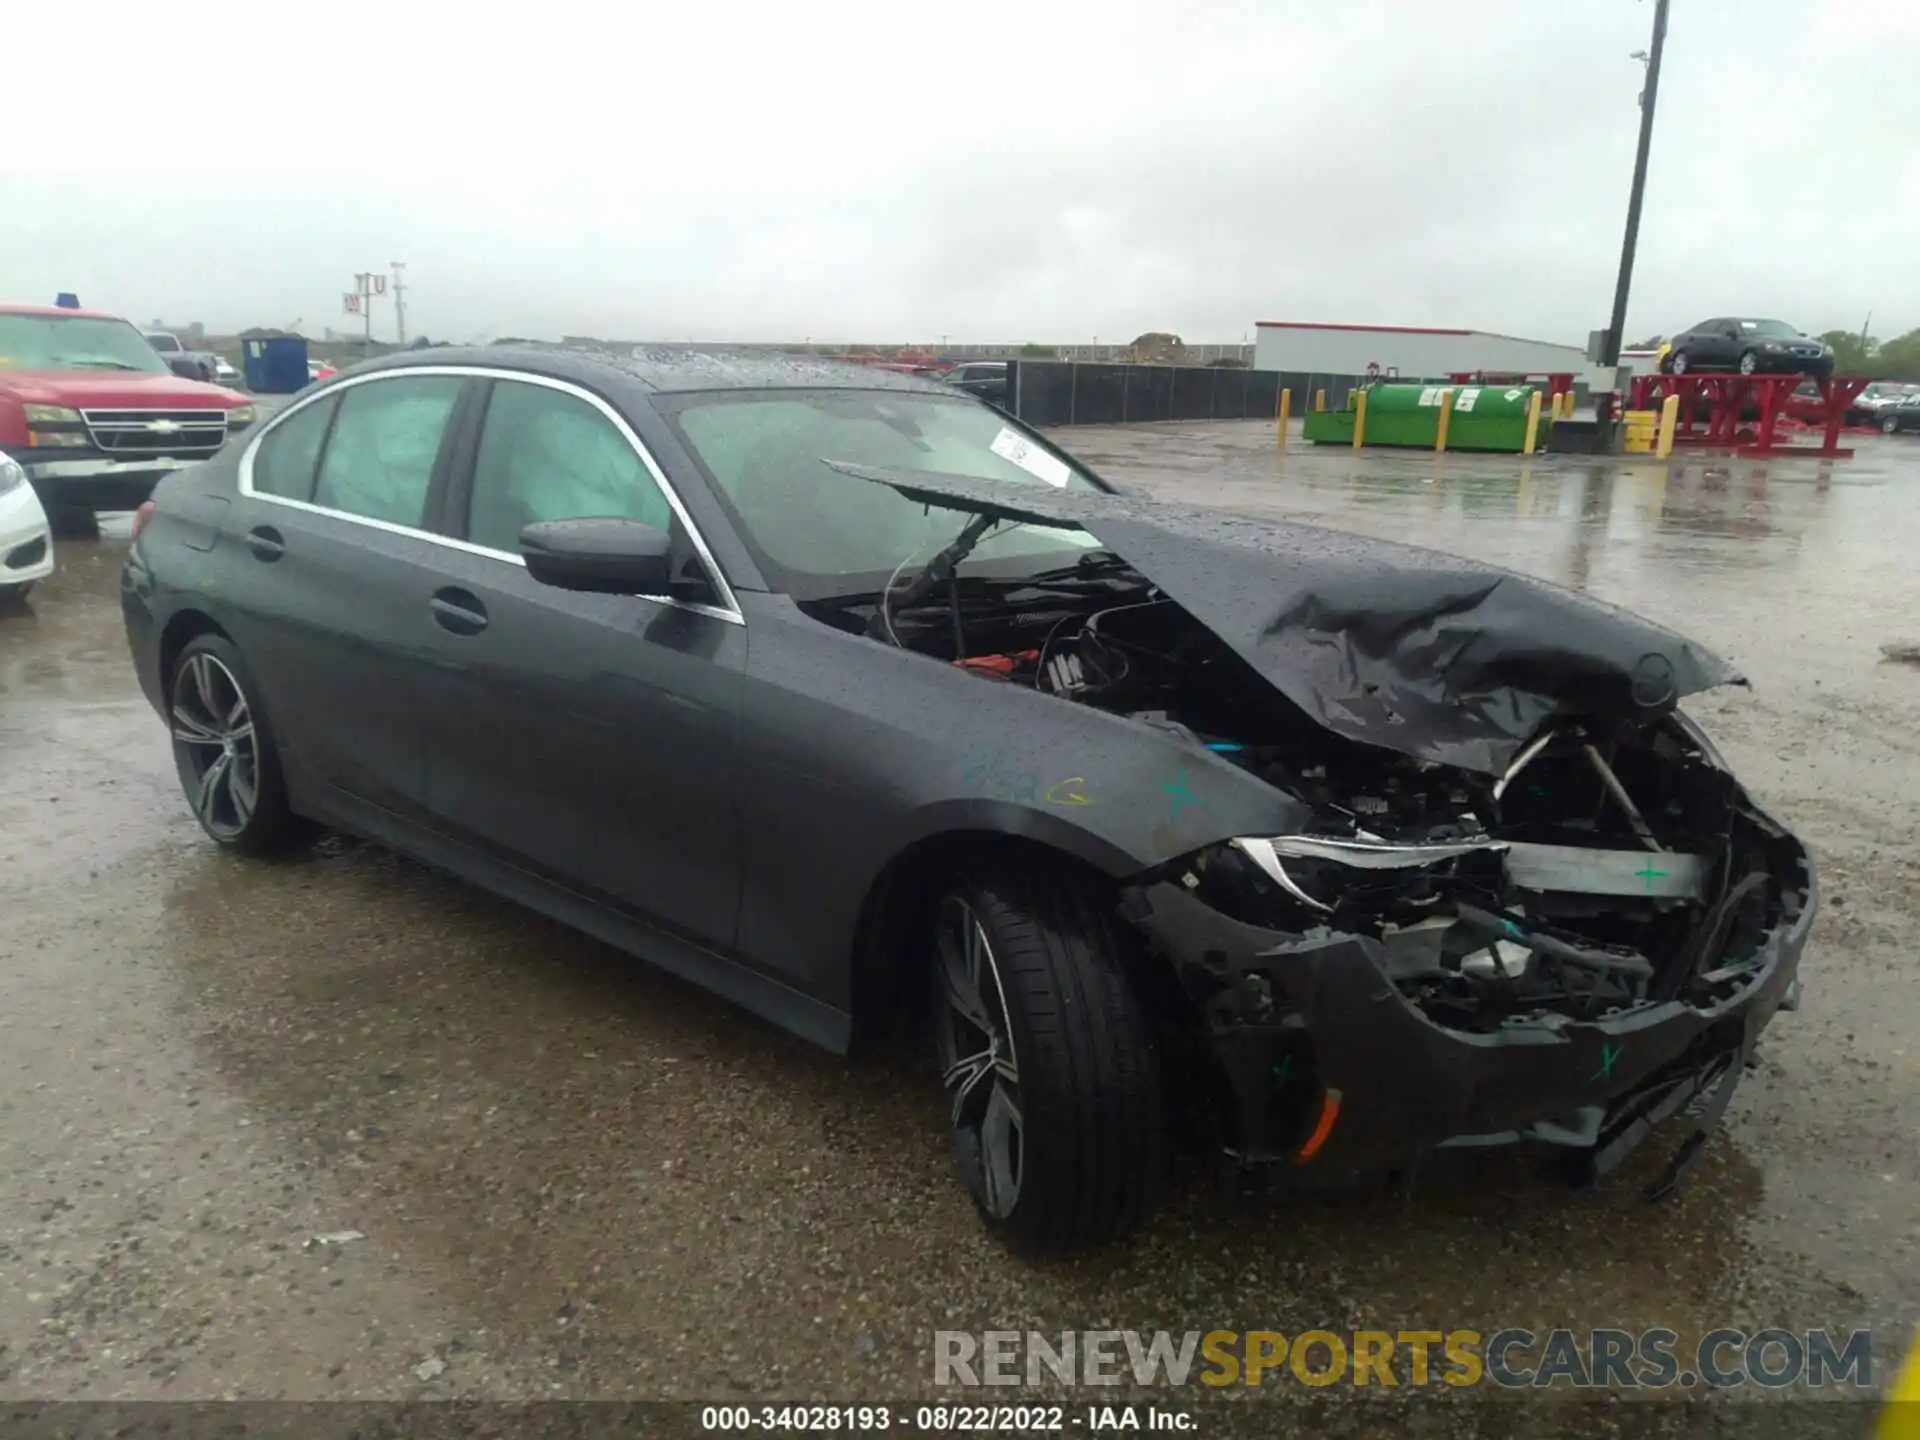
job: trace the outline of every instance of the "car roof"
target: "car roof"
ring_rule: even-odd
[[[59,318],[88,318],[121,321],[124,317],[113,313],[97,310],[0,301],[0,315],[12,315]]]
[[[612,377],[636,384],[653,393],[664,394],[724,390],[827,388],[906,391],[942,395],[951,393],[938,383],[896,370],[756,351],[710,352],[673,347],[635,346],[623,353],[561,346],[496,345],[480,347],[446,347],[402,352],[367,362],[355,372],[443,365],[478,366],[520,370],[589,385]]]

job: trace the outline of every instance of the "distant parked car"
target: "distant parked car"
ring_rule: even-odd
[[[53,549],[50,523],[44,509],[22,466],[6,453],[0,451],[0,605],[23,599],[36,581],[50,574],[53,568]]]
[[[945,382],[999,407],[1004,407],[1008,400],[1008,367],[1006,362],[970,362],[953,367],[941,377]]]
[[[1903,398],[1899,404],[1884,408],[1878,413],[1877,423],[1882,433],[1890,435],[1908,431],[1920,431],[1920,393]]]
[[[338,373],[336,368],[324,361],[316,359],[309,359],[308,364],[309,383],[316,383],[330,378]]]
[[[1787,396],[1782,404],[1782,412],[1789,417],[1809,425],[1823,425],[1827,417],[1827,402],[1816,382],[1810,380],[1803,383]]]
[[[1718,370],[1744,374],[1779,373],[1807,373],[1822,379],[1832,375],[1834,359],[1832,348],[1781,320],[1717,317],[1702,322],[1673,337],[1660,361],[1661,372],[1678,375],[1695,371]]]
[[[1876,418],[1879,413],[1889,408],[1898,406],[1909,397],[1920,393],[1920,386],[1882,381],[1869,384],[1853,402],[1852,410],[1858,412],[1862,418]]]
[[[184,378],[212,383],[216,380],[216,357],[210,352],[188,350],[177,337],[168,332],[143,332],[147,340],[166,362],[170,370]]]
[[[216,354],[213,358],[214,383],[225,385],[238,384],[242,378],[240,372],[222,356]]]

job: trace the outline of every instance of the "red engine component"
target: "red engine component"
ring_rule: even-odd
[[[1033,665],[1038,663],[1040,652],[1036,649],[1013,653],[967,657],[950,662],[957,667],[986,678],[1008,681],[1022,665]]]

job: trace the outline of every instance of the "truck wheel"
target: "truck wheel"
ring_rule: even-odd
[[[276,738],[251,676],[236,647],[223,636],[207,632],[188,642],[177,659],[168,686],[168,715],[178,776],[189,804],[205,832],[221,845],[244,853],[265,854],[286,849],[311,835],[311,827],[291,810],[279,759]]]
[[[1150,1214],[1162,1176],[1165,1140],[1159,1075],[1146,1017],[1124,969],[1128,943],[1103,897],[1081,876],[988,866],[966,874],[942,894],[933,911],[936,1048],[950,1103],[950,1130],[961,1175],[987,1228],[1011,1248],[1028,1253],[1060,1253],[1122,1237]]]

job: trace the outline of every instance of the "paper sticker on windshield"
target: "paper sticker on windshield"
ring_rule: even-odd
[[[1009,429],[1002,427],[990,447],[993,452],[1013,463],[1042,481],[1057,488],[1068,486],[1072,472],[1069,466]]]

